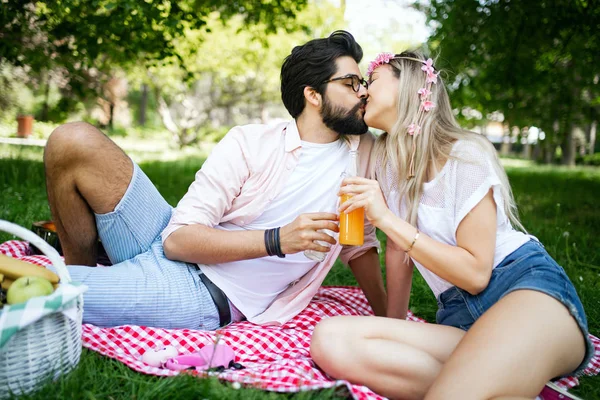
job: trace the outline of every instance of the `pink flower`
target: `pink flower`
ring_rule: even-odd
[[[433,61],[430,57],[424,64],[421,69],[429,74],[433,74],[435,71],[433,65]]]
[[[418,94],[420,95],[422,100],[424,100],[432,93],[429,89],[425,88],[422,88],[418,90]]]
[[[435,103],[431,101],[427,100],[422,102],[422,108],[427,112],[434,108],[435,107]]]
[[[413,123],[408,126],[408,132],[411,136],[413,135],[417,135],[420,133],[421,129],[422,128],[418,125]]]
[[[430,72],[427,73],[426,83],[431,83],[436,84],[437,82],[437,78],[439,74],[440,73]]]
[[[386,52],[382,52],[384,53],[380,53],[376,56],[375,60],[369,63],[367,71],[367,76],[371,76],[371,75],[375,69],[384,64],[388,63],[393,59],[395,55],[392,53]]]

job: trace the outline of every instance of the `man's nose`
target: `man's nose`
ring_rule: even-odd
[[[361,84],[360,87],[359,92],[358,90],[357,94],[359,98],[364,98],[368,97],[368,92],[366,87]]]

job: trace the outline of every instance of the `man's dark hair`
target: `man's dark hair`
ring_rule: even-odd
[[[296,46],[283,62],[281,73],[281,92],[284,105],[293,118],[297,118],[305,108],[304,87],[313,87],[319,94],[324,94],[325,84],[323,82],[327,80],[337,72],[336,61],[341,56],[351,56],[358,64],[364,55],[361,47],[350,33],[342,30],[334,31],[328,38],[314,39],[303,45]]]

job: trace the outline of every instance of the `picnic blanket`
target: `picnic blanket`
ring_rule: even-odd
[[[182,329],[161,329],[150,327],[128,325],[110,328],[102,328],[88,324],[83,324],[83,346],[111,358],[118,360],[138,372],[161,376],[171,376],[179,373],[146,365],[140,359],[145,351],[168,345],[175,346],[180,354],[196,351],[209,343],[224,343],[232,347],[236,354],[236,360],[244,366],[243,370],[228,370],[218,373],[219,379],[266,390],[281,392],[295,392],[345,386],[354,399],[384,399],[366,387],[339,380],[333,380],[316,367],[309,355],[310,340],[314,327],[321,319],[339,315],[373,315],[362,292],[358,287],[322,287],[306,309],[300,314],[281,327],[260,326],[247,322],[239,322],[215,331],[206,331]],[[28,242],[8,241],[0,245],[0,253],[24,260],[41,266],[50,264],[46,256],[30,256]],[[590,376],[600,374],[600,338],[590,335],[597,352],[584,373]],[[576,377],[567,377],[554,382],[564,389],[575,387],[580,383]],[[408,319],[419,322],[426,322],[410,313]]]

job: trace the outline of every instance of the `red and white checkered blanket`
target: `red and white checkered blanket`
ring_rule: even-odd
[[[365,387],[352,384],[346,381],[334,381],[317,368],[310,358],[309,350],[311,335],[316,324],[323,318],[340,315],[371,315],[371,310],[361,290],[355,287],[322,287],[307,308],[300,314],[281,327],[265,327],[246,322],[237,323],[216,331],[205,331],[181,329],[161,329],[131,325],[112,328],[101,328],[87,324],[83,324],[83,346],[89,349],[118,360],[135,370],[147,374],[163,376],[175,375],[179,372],[147,366],[140,359],[142,354],[149,349],[170,345],[175,346],[180,354],[196,351],[205,345],[217,341],[227,344],[234,349],[237,361],[244,366],[244,370],[226,370],[218,375],[220,379],[266,390],[282,392],[294,392],[327,388],[345,385],[355,399],[384,399]],[[43,256],[30,256],[28,243],[20,241],[9,241],[0,245],[0,253],[39,265],[46,265],[50,262]],[[590,335],[597,351],[584,373],[591,376],[600,374],[600,338]],[[576,377],[567,377],[556,382],[563,388],[572,388],[580,383]],[[408,319],[421,322],[425,321],[411,314]]]

